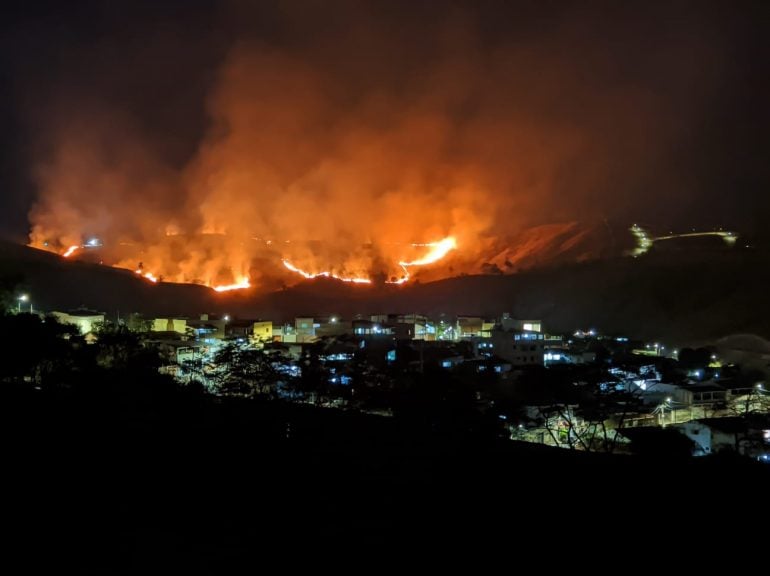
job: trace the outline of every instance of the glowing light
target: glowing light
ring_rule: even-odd
[[[371,284],[371,280],[366,278],[344,277],[337,275],[327,271],[313,274],[305,271],[295,266],[285,259],[282,260],[284,266],[291,271],[299,274],[308,279],[312,279],[320,277],[333,278],[345,282],[360,284]]]
[[[71,245],[63,254],[63,258],[68,258],[81,247],[76,245]]]
[[[248,278],[244,278],[237,282],[232,284],[215,286],[214,290],[218,292],[222,292],[242,289],[251,288],[251,285]]]

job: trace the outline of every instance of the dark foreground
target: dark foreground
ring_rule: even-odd
[[[768,508],[768,470],[755,462],[725,457],[710,460],[648,459],[581,454],[487,439],[417,423],[301,407],[247,402],[220,402],[195,394],[149,399],[96,399],[70,393],[7,389],[1,406],[3,427],[6,561],[23,569],[16,573],[38,573],[46,566],[60,573],[190,573],[221,574],[270,567],[277,556],[286,568],[298,560],[335,561],[369,550],[371,563],[381,557],[407,557],[413,551],[450,560],[455,553],[527,555],[530,546],[544,546],[553,553],[586,546],[585,550],[638,549],[638,537],[677,546],[695,534],[739,534],[742,548],[756,520],[764,524]]]

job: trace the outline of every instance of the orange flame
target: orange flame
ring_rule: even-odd
[[[248,278],[242,278],[239,282],[232,284],[215,286],[214,290],[218,292],[222,292],[250,288],[251,286]]]
[[[248,278],[241,278],[237,283],[214,286],[213,289],[218,292],[222,292],[250,288],[251,286]],[[133,271],[138,275],[154,283],[158,282],[160,279],[150,272],[144,272],[141,267]]]
[[[149,272],[145,273],[141,268],[135,270],[135,273],[140,276],[154,283],[158,283],[158,278],[153,274]]]
[[[291,264],[288,260],[284,259],[282,261],[287,269],[299,274],[308,279],[312,279],[322,277],[332,278],[346,282],[361,284],[371,284],[372,280],[364,278],[354,278],[342,277],[327,271],[313,274],[304,271]]]
[[[432,247],[428,254],[422,258],[410,262],[400,261],[399,264],[404,272],[404,276],[396,280],[385,282],[391,284],[405,284],[411,277],[408,268],[412,266],[421,266],[434,263],[442,259],[452,250],[456,249],[457,246],[455,238],[450,236],[437,242],[421,244],[413,244],[413,246],[423,246]]]
[[[437,242],[421,244],[413,244],[413,246],[424,246],[433,248],[423,257],[413,261],[403,261],[399,262],[399,266],[403,269],[404,275],[399,279],[385,282],[391,284],[404,284],[411,278],[408,268],[414,266],[421,266],[434,263],[442,259],[452,250],[456,249],[457,245],[454,237],[448,237]],[[291,271],[299,274],[308,279],[312,279],[320,277],[332,278],[346,282],[365,284],[371,284],[373,280],[366,278],[354,278],[342,277],[327,271],[316,273],[309,273],[295,266],[285,259],[282,260],[285,267]]]
[[[457,246],[455,238],[450,236],[437,242],[424,244],[412,244],[415,246],[427,246],[433,248],[427,255],[420,259],[409,262],[398,262],[403,267],[416,266],[420,266],[434,263],[442,259],[452,250],[456,249]]]
[[[69,258],[72,254],[80,248],[80,246],[76,245],[72,245],[63,253],[63,257],[65,258]]]

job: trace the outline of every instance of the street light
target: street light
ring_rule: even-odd
[[[23,302],[27,302],[29,298],[28,299],[28,295],[24,294],[22,294],[17,298],[18,302],[18,311],[20,314],[21,310],[21,303]]]

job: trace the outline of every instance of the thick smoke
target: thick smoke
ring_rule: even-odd
[[[148,271],[167,280],[227,284],[250,276],[253,283],[268,287],[293,276],[280,264],[283,258],[310,272],[330,271],[341,276],[397,278],[404,272],[397,262],[421,257],[425,249],[411,245],[455,236],[458,248],[440,264],[441,275],[478,271],[507,238],[527,227],[556,222],[645,217],[664,211],[672,221],[685,213],[699,183],[691,173],[700,160],[695,138],[720,91],[726,33],[709,18],[682,20],[675,15],[608,6],[589,15],[578,9],[515,10],[504,4],[472,8],[384,3],[330,5],[324,2],[255,10],[236,3],[215,17],[223,34],[178,41],[196,43],[191,58],[209,46],[207,72],[175,71],[175,58],[145,74],[144,65],[157,54],[151,49],[139,57],[116,39],[103,38],[112,60],[87,66],[80,51],[65,60],[40,130],[36,173],[40,197],[31,212],[31,244],[61,251],[97,235],[107,262]],[[191,125],[206,125],[202,133],[183,134],[174,102],[182,104]],[[133,81],[119,94],[105,69],[123,70]],[[198,82],[189,95],[170,85],[177,73],[179,83]],[[190,103],[198,92],[206,95],[198,109]],[[177,114],[171,126],[157,110]],[[156,52],[167,50],[160,35]]]

